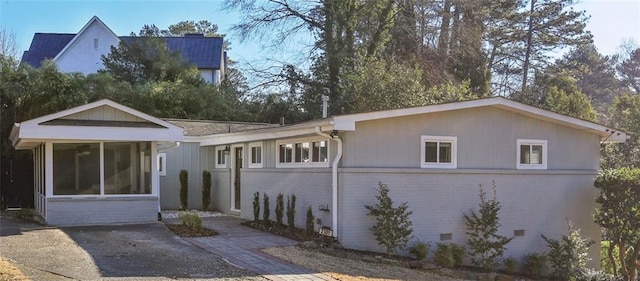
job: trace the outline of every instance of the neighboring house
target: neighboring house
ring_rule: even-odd
[[[183,130],[169,123],[108,100],[103,100],[15,124],[9,137],[15,149],[29,149],[33,151],[34,161],[34,197],[35,211],[48,225],[91,225],[121,223],[140,223],[157,221],[160,208],[157,154],[177,142],[183,140]]]
[[[528,253],[545,251],[546,245],[539,234],[555,238],[567,232],[567,219],[582,229],[582,234],[596,241],[600,240],[601,232],[592,219],[596,190],[592,183],[599,169],[599,153],[602,142],[624,142],[628,134],[604,126],[497,97],[484,99],[402,109],[330,117],[294,125],[185,137],[184,150],[170,150],[166,152],[167,174],[161,177],[161,183],[170,182],[172,186],[163,186],[162,190],[174,188],[180,168],[188,169],[192,177],[199,177],[203,169],[213,174],[212,205],[215,210],[253,220],[252,203],[254,193],[269,194],[273,211],[277,194],[297,196],[296,226],[305,226],[305,209],[310,205],[318,219],[316,227],[330,228],[337,239],[347,248],[363,250],[382,251],[369,230],[375,220],[368,216],[364,206],[374,204],[379,180],[388,185],[394,202],[408,202],[415,238],[424,241],[466,243],[464,214],[479,207],[479,184],[491,195],[494,182],[498,201],[502,202],[500,234],[515,238],[508,246],[507,256],[519,257]],[[596,243],[591,252],[594,262],[600,259]],[[199,186],[189,192],[199,198]],[[175,208],[174,203],[162,207]],[[178,198],[176,190],[170,197]]]
[[[21,62],[38,68],[44,60],[51,59],[55,61],[62,72],[80,72],[86,75],[104,69],[101,56],[109,54],[111,46],[117,46],[121,40],[130,41],[130,36],[118,36],[95,15],[77,34],[43,33],[36,33],[28,50],[24,52]],[[168,49],[173,52],[180,52],[185,61],[196,65],[205,81],[209,83],[220,84],[225,75],[226,61],[226,53],[223,46],[223,37],[205,37],[201,34],[189,34],[182,37],[163,37],[167,44]]]

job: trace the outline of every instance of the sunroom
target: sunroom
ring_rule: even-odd
[[[159,208],[158,150],[172,146],[183,140],[183,130],[169,123],[109,100],[103,100],[15,124],[10,136],[13,146],[17,149],[33,149],[34,165],[34,194],[35,210],[48,225],[92,225],[149,222],[157,220]]]

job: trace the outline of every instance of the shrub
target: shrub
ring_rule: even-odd
[[[284,205],[284,201],[282,192],[277,195],[275,211],[276,217],[277,226],[280,227],[284,226],[283,225]]]
[[[558,280],[569,280],[573,273],[584,268],[589,260],[588,256],[589,248],[594,242],[588,239],[583,239],[580,235],[580,231],[574,227],[572,223],[569,222],[569,235],[562,235],[561,240],[550,239],[543,235],[540,236],[547,242],[547,245],[550,249],[548,256],[553,268],[552,276]]]
[[[619,258],[619,249],[609,241],[601,241],[601,267],[604,272],[611,274],[617,274],[617,272],[620,272],[621,264],[618,262]],[[613,261],[614,263],[610,262]]]
[[[484,270],[492,270],[496,268],[506,249],[506,246],[514,237],[506,237],[497,234],[500,224],[498,215],[501,208],[501,204],[496,198],[495,184],[494,182],[493,194],[493,198],[487,201],[486,194],[481,184],[479,194],[480,200],[478,213],[472,210],[470,215],[464,214],[467,230],[466,232],[469,237],[467,244],[469,246],[471,261],[474,265]]]
[[[463,261],[465,256],[466,250],[465,246],[453,243],[450,243],[451,250],[454,264],[453,263],[454,267],[459,267],[463,265]]]
[[[202,200],[203,210],[208,210],[211,200],[211,173],[208,171],[204,170],[202,174]]]
[[[291,197],[287,196],[287,208],[286,212],[287,216],[287,221],[289,229],[293,230],[295,227],[295,216],[296,212],[295,209],[296,201],[296,197],[294,193]]]
[[[428,256],[428,252],[430,247],[430,245],[426,243],[419,240],[418,240],[409,248],[409,253],[413,255],[416,259],[420,260],[424,260]]]
[[[434,254],[434,263],[442,267],[452,268],[455,267],[455,262],[452,249],[452,243],[446,243],[436,242],[437,248]]]
[[[376,222],[370,229],[377,240],[378,244],[385,247],[387,255],[393,254],[397,248],[404,248],[408,241],[411,239],[413,230],[411,226],[412,222],[408,219],[412,212],[408,210],[407,202],[403,202],[397,207],[393,207],[393,200],[388,196],[389,190],[388,186],[378,181],[378,193],[375,198],[379,201],[373,206],[365,205],[365,208],[369,211],[367,215],[375,218]]]
[[[259,192],[255,192],[254,194],[253,205],[253,211],[254,221],[256,221],[257,222],[259,220],[260,212]]]
[[[314,232],[314,228],[315,226],[314,222],[315,218],[313,214],[312,207],[313,206],[308,206],[306,216],[306,232],[308,236],[312,236]]]
[[[522,259],[522,264],[523,268],[522,273],[531,277],[540,277],[545,276],[548,270],[547,260],[547,256],[537,253],[532,253],[525,255]]]
[[[180,188],[180,198],[181,206],[183,210],[187,210],[188,208],[188,171],[184,169],[180,171],[179,178],[181,187]]]
[[[192,212],[184,211],[183,211],[179,213],[179,217],[182,221],[182,224],[193,230],[200,230],[202,227],[202,221],[200,217],[196,214]]]
[[[271,225],[270,224],[270,213],[269,200],[269,196],[265,193],[263,193],[263,205],[264,209],[263,214],[263,223],[267,226]]]
[[[516,258],[512,257],[508,257],[508,258],[503,259],[503,268],[505,273],[508,274],[512,275],[518,272],[518,261]]]

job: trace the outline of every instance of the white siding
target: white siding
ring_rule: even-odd
[[[95,20],[73,43],[73,45],[69,46],[63,54],[56,61],[58,67],[61,72],[80,72],[86,75],[91,73],[95,73],[103,67],[101,56],[110,53],[110,46],[117,46],[119,42],[119,38],[112,36],[114,35]],[[97,49],[94,41],[97,38]]]

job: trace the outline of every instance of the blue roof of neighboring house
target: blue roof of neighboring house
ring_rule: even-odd
[[[28,51],[24,51],[21,62],[26,63],[35,67],[40,67],[41,63],[46,59],[52,59],[74,38],[76,34],[43,33],[35,33]]]
[[[220,69],[223,46],[223,38],[219,37],[186,36],[184,37],[163,37],[165,40],[170,51],[174,52],[179,51],[184,59],[189,62],[196,64],[199,69]],[[24,52],[21,62],[26,63],[38,68],[45,59],[53,59],[73,38],[77,34],[38,33],[36,33],[30,46],[29,50]],[[125,36],[119,37],[126,42],[137,37]]]

